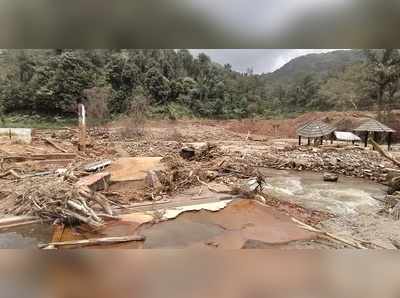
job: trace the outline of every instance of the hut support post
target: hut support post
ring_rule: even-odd
[[[366,131],[365,136],[364,144],[366,148],[368,144],[368,139],[369,133],[370,132]]]
[[[320,141],[320,145],[323,145],[323,136],[321,136]]]
[[[310,142],[310,138],[308,138],[308,140],[307,145],[310,146],[311,140]]]
[[[373,132],[373,140],[378,143],[378,136],[377,132]],[[372,148],[373,146],[373,151],[375,151],[375,147],[373,145]]]
[[[299,134],[298,141],[299,146],[301,146],[301,136]]]
[[[392,132],[389,132],[388,135],[388,151],[392,150],[391,149],[392,137]]]

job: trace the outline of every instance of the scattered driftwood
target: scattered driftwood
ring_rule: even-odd
[[[61,147],[55,143],[51,140],[47,138],[42,139],[46,142],[44,143],[46,143],[58,150],[64,153],[65,153],[69,152],[65,149]]]
[[[114,237],[98,238],[81,240],[77,240],[61,242],[54,242],[46,244],[41,244],[40,243],[39,248],[46,249],[54,249],[58,247],[69,246],[80,246],[78,247],[85,246],[102,245],[106,244],[110,244],[123,243],[137,241],[144,241],[145,237],[141,235],[133,235],[131,236]]]
[[[388,153],[380,147],[380,145],[375,142],[375,141],[371,139],[368,141],[372,144],[376,151],[377,151],[383,156],[387,159],[391,161],[396,165],[400,167],[400,161],[399,161],[394,158]]]
[[[400,220],[400,202],[398,202],[393,208],[391,211],[391,215],[394,220]]]
[[[4,160],[2,161],[13,162],[20,162],[33,161],[62,160],[73,160],[77,157],[75,153],[52,153],[48,154],[35,154],[19,156],[4,156],[0,158]]]
[[[44,221],[38,217],[34,216],[18,216],[14,217],[11,217],[0,219],[0,229],[6,229],[16,227],[33,224],[39,223],[43,223]]]
[[[203,181],[197,176],[196,177],[197,181],[208,188],[208,190],[212,191],[210,192],[219,193],[225,193],[223,192],[222,192],[214,188],[213,188],[207,184],[207,183]]]
[[[6,199],[14,202],[14,206],[9,209],[8,214],[37,216],[43,220],[56,221],[63,223],[79,222],[84,223],[95,229],[104,225],[104,219],[98,214],[105,214],[108,216],[113,216],[113,212],[109,200],[102,194],[92,191],[87,187],[78,186],[75,184],[76,178],[71,172],[67,171],[63,176],[59,177],[51,176],[27,178],[19,181],[17,186],[14,191],[9,193]]]
[[[1,173],[0,176],[0,178],[3,178],[7,176],[13,176],[18,179],[22,179],[23,177],[16,172],[15,170],[11,169],[5,172],[6,173]]]
[[[306,224],[292,217],[292,221],[296,223],[301,228],[305,230],[310,231],[329,238],[340,242],[343,243],[348,246],[359,249],[366,249],[368,248],[358,242],[353,239],[352,238],[352,242],[349,241],[333,234],[325,231],[320,230],[316,228]]]

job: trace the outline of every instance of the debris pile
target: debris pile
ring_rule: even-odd
[[[265,177],[273,177],[264,168],[309,170],[326,174],[321,179],[337,182],[339,175],[353,176],[391,184],[391,191],[385,201],[389,215],[400,219],[400,175],[391,175],[392,162],[375,151],[362,148],[323,146],[316,148],[299,147],[292,142],[266,143],[261,139],[237,135],[228,137],[220,134],[208,136],[203,127],[199,126],[197,135],[193,136],[191,131],[185,127],[188,135],[163,136],[147,135],[142,138],[123,138],[112,129],[95,128],[88,130],[88,143],[85,151],[77,151],[76,130],[71,129],[49,132],[39,132],[34,136],[32,145],[5,147],[1,154],[1,170],[0,213],[11,215],[35,216],[53,223],[76,224],[83,223],[96,233],[112,224],[117,215],[121,221],[122,215],[143,208],[146,212],[151,210],[156,214],[163,209],[152,210],[164,204],[183,210],[188,202],[208,204],[212,201],[241,199],[256,204],[269,205],[272,209],[295,218],[308,225],[314,225],[335,215],[329,213],[312,210],[292,202],[280,200],[269,187]],[[122,238],[104,238],[99,242],[119,241],[130,241],[143,238],[122,237]],[[338,186],[346,179],[341,176]],[[159,128],[160,134],[165,132],[165,128]],[[53,246],[64,246],[56,241]]]
[[[293,150],[275,152],[274,154],[268,153],[263,156],[263,165],[273,168],[280,169],[310,170],[320,172],[328,172],[362,178],[367,178],[374,181],[383,182],[387,180],[387,167],[393,166],[380,156],[378,152],[355,147],[335,148],[308,148],[304,149],[298,147]]]
[[[81,186],[77,186],[75,177],[71,174],[60,177],[49,176],[43,177],[33,177],[20,180],[13,188],[8,190],[5,196],[1,200],[12,202],[12,206],[5,212],[14,215],[26,215],[37,216],[43,219],[63,223],[67,222],[71,223],[78,222],[83,222],[94,228],[101,227],[104,223],[102,218],[113,215],[110,203],[106,197],[100,193],[94,192],[87,187]]]

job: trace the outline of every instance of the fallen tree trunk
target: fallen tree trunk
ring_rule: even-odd
[[[374,140],[370,139],[369,141],[372,145],[376,151],[377,151],[383,156],[387,159],[391,161],[396,165],[400,167],[400,161],[399,161],[394,158],[388,153],[383,149],[381,148],[379,144],[377,144]]]
[[[40,243],[39,248],[46,249],[53,249],[58,247],[67,246],[86,246],[99,245],[110,244],[130,242],[137,241],[144,241],[145,237],[141,235],[133,235],[131,236],[113,237],[99,238],[79,240],[75,240],[62,242],[54,242],[46,244],[41,244]]]
[[[64,153],[65,153],[69,152],[65,149],[61,147],[55,143],[51,140],[46,138],[43,139],[45,142],[46,143],[50,145],[56,149]]]

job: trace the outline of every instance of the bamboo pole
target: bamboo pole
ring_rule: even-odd
[[[46,244],[41,244],[40,243],[39,248],[46,249],[54,249],[58,247],[67,246],[86,246],[99,245],[110,244],[130,242],[137,241],[144,241],[145,237],[141,235],[133,235],[131,236],[112,237],[98,238],[80,240],[76,240],[61,242],[54,242]]]

